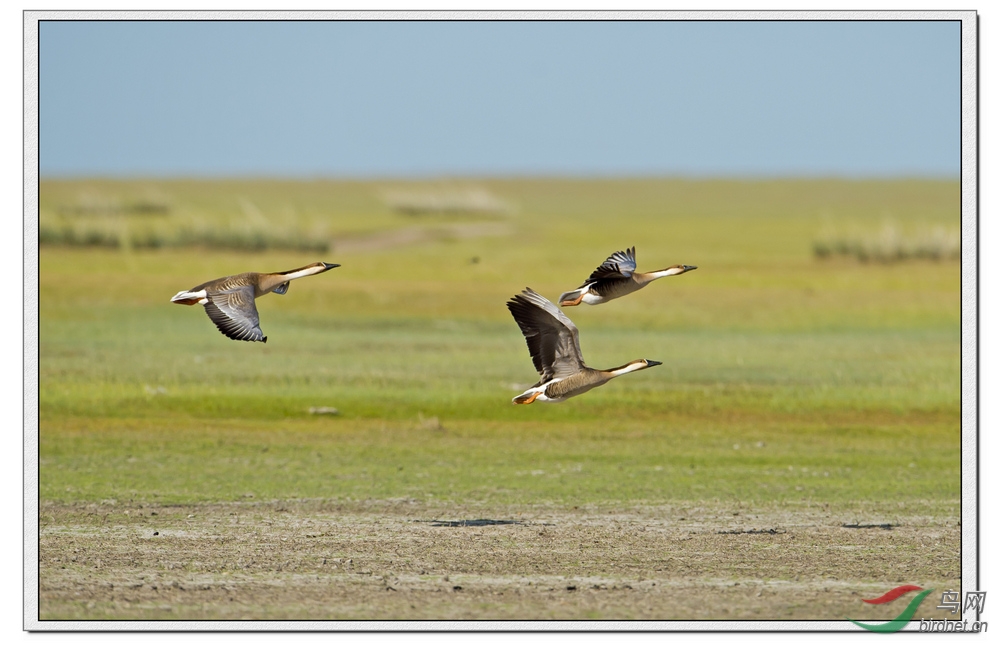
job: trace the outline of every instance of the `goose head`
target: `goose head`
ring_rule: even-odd
[[[689,271],[697,269],[697,266],[678,264],[680,265],[675,265],[665,270],[663,270],[668,273],[663,274],[665,275],[678,275],[683,274]]]
[[[635,360],[623,366],[608,370],[611,375],[615,377],[636,371],[642,370],[651,367],[661,365],[663,362],[645,359],[644,358]]]
[[[340,266],[341,264],[321,262],[317,262],[297,269],[273,274],[286,280],[291,280],[318,274]]]

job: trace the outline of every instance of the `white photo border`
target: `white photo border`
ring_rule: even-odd
[[[40,621],[38,617],[39,545],[39,404],[39,356],[38,202],[39,182],[39,22],[57,20],[346,20],[613,20],[620,21],[673,20],[748,21],[764,20],[855,21],[957,21],[961,23],[961,336],[962,357],[961,370],[961,584],[963,592],[979,591],[979,345],[979,247],[978,14],[974,11],[385,11],[28,11],[23,12],[24,74],[23,78],[24,178],[23,213],[24,329],[23,512],[24,534],[23,561],[24,569],[23,624],[26,631],[530,631],[743,631],[747,632],[822,631],[866,632],[847,621],[780,621],[776,620],[690,621],[377,621]],[[913,621],[905,630],[917,627]]]

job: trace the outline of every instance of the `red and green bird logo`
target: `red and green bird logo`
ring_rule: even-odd
[[[904,585],[892,589],[883,595],[872,599],[863,599],[864,603],[875,604],[884,604],[895,600],[905,594],[914,591],[920,591],[896,618],[882,624],[866,624],[850,619],[851,622],[869,631],[884,633],[897,632],[907,625],[912,619],[917,609],[922,602],[934,589],[925,590],[915,585]]]

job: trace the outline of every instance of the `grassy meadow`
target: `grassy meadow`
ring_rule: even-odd
[[[231,181],[42,181],[40,194],[39,495],[43,503],[179,504],[300,499],[365,500],[407,499],[455,505],[461,516],[517,505],[665,504],[676,501],[837,504],[847,514],[856,504],[881,503],[957,512],[960,478],[960,270],[958,260],[908,259],[886,264],[814,255],[814,241],[830,229],[877,233],[888,223],[901,233],[959,228],[958,181],[745,181],[548,179],[437,182]],[[581,348],[589,365],[606,369],[643,356],[664,362],[564,403],[513,406],[510,398],[537,380],[523,338],[503,303],[527,285],[551,299],[579,285],[608,254],[633,244],[641,272],[683,263],[699,269],[606,305],[565,308],[581,331]],[[257,300],[267,344],[230,341],[218,332],[201,307],[172,305],[173,293],[233,272],[288,270],[320,259],[343,266]],[[505,208],[402,210],[384,198],[389,191],[421,197],[474,186]],[[338,415],[311,414],[310,407],[336,407]]]

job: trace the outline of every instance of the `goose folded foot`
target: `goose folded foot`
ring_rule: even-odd
[[[528,393],[519,395],[513,399],[513,404],[530,404],[534,402],[543,392],[535,392],[528,394]]]
[[[561,294],[559,301],[559,306],[577,306],[582,302],[589,288],[584,288]]]

